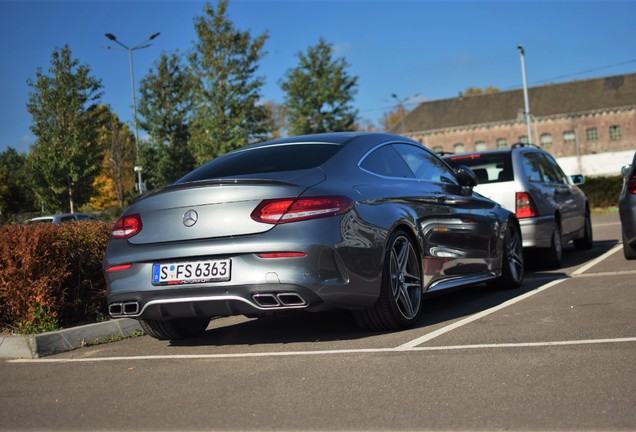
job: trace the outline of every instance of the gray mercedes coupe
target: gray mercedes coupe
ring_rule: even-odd
[[[522,283],[524,269],[521,233],[516,215],[471,190],[478,180],[469,168],[453,168],[419,143],[401,136],[381,133],[334,133],[285,138],[247,146],[212,160],[167,187],[153,190],[132,204],[115,224],[104,262],[110,316],[137,318],[146,333],[158,339],[180,339],[203,334],[212,317],[238,315],[255,316],[273,311],[300,310],[315,312],[336,308],[351,310],[359,326],[369,330],[397,330],[414,326],[421,314],[424,293],[485,282],[497,288],[516,288]]]

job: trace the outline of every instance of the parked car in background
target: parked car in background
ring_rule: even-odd
[[[91,216],[86,214],[76,213],[66,213],[64,214],[59,214],[36,217],[26,220],[26,224],[40,224],[38,223],[50,224],[51,223],[57,226],[59,226],[64,223],[70,222],[87,221],[95,221],[99,220]]]
[[[559,165],[549,153],[533,145],[517,143],[510,148],[449,155],[443,158],[454,166],[464,165],[471,168],[477,176],[479,183],[474,189],[479,193],[492,199],[511,211],[515,212],[520,222],[524,247],[542,249],[538,256],[546,267],[557,268],[561,266],[563,245],[572,240],[576,249],[590,249],[593,245],[593,237],[590,208],[587,198],[577,185],[584,183],[584,178],[580,175],[569,177],[565,175]]]
[[[204,331],[212,317],[242,314],[250,316],[277,311],[302,310],[315,312],[335,308],[350,309],[361,328],[375,330],[395,330],[412,326],[421,314],[423,293],[484,282],[499,288],[515,288],[522,283],[524,271],[520,229],[515,214],[471,190],[477,181],[469,169],[455,170],[419,143],[396,135],[376,133],[337,133],[286,138],[249,146],[220,156],[167,187],[152,191],[131,205],[115,224],[104,262],[109,309],[111,316],[137,318],[147,334],[159,339],[176,339],[196,336]]]
[[[636,259],[636,152],[631,165],[624,166],[621,173],[624,177],[624,181],[619,200],[619,213],[621,222],[623,249],[625,258],[629,260]]]

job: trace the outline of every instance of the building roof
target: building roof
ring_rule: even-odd
[[[392,129],[396,132],[403,127],[404,133],[466,126],[486,123],[515,121],[524,110],[523,89],[474,96],[468,96],[424,102],[411,111],[404,120],[404,125],[398,125]],[[636,74],[621,75],[533,87],[527,90],[531,115],[538,117],[581,112],[636,105]]]

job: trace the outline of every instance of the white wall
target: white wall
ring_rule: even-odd
[[[588,155],[555,158],[563,170],[567,175],[582,174],[586,176],[606,176],[621,175],[621,168],[625,165],[631,164],[634,156],[634,150],[617,152],[603,153]]]

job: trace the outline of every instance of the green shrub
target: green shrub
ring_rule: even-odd
[[[65,223],[62,227],[47,224],[35,225],[9,225],[0,227],[0,324],[28,331],[44,331],[96,320],[98,316],[107,312],[105,285],[101,266],[109,238],[111,224],[100,222]]]
[[[591,208],[600,208],[613,207],[618,205],[618,201],[623,182],[623,176],[600,177],[587,177],[584,184],[579,187],[581,188],[588,198]]]

